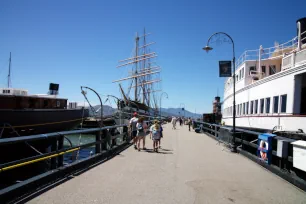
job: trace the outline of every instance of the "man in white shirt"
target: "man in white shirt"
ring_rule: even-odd
[[[136,125],[138,121],[138,115],[135,111],[133,115],[135,117],[131,118],[129,123],[131,130],[131,137],[133,138],[134,148],[137,149],[137,130]]]
[[[171,122],[173,126],[172,129],[176,129],[176,119],[173,115],[172,120]]]

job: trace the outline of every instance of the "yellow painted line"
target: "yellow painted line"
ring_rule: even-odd
[[[55,157],[68,153],[79,150],[81,148],[77,147],[79,148],[76,148],[62,152],[51,155],[44,157],[40,158],[25,162],[21,163],[6,167],[0,169],[0,172],[9,170],[23,166],[27,165],[41,161]]]
[[[78,119],[70,120],[55,122],[48,123],[34,124],[26,125],[12,126],[14,128],[31,127],[36,126],[48,125],[52,124],[56,124],[69,122],[81,120],[83,119],[81,118]],[[4,127],[0,127],[1,128],[10,128],[12,127],[8,127],[2,126]]]

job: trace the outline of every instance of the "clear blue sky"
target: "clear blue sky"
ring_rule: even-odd
[[[273,46],[275,41],[284,42],[296,36],[296,20],[305,16],[306,1],[300,0],[287,1],[283,0],[247,1],[231,1],[227,0],[211,1],[171,1],[165,0],[143,1],[98,1],[56,0],[48,1],[32,0],[22,1],[0,0],[0,87],[6,86],[9,52],[12,52],[12,85],[16,88],[26,88],[31,93],[46,93],[50,82],[60,83],[60,96],[68,98],[72,101],[84,101],[83,97],[80,93],[80,86],[85,85],[96,89],[99,93],[119,95],[118,85],[111,82],[121,77],[126,69],[117,69],[118,60],[128,58],[133,48],[135,32],[142,32],[143,28],[154,34],[149,40],[158,42],[153,48],[158,54],[158,62],[162,67],[162,87],[169,95],[169,100],[163,99],[163,107],[177,107],[182,103],[186,104],[186,109],[200,113],[212,111],[212,101],[219,88],[219,95],[223,96],[223,85],[224,79],[218,77],[218,60],[230,60],[232,56],[230,44],[219,45],[213,52],[206,54],[201,48],[205,45],[208,38],[213,32],[224,31],[231,35],[235,42],[237,58],[245,49],[257,49],[261,45],[265,47]],[[91,95],[91,101],[97,102],[95,98]]]

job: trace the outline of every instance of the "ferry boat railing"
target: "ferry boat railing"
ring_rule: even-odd
[[[259,52],[261,60],[277,58],[281,57],[286,53],[288,53],[292,51],[297,48],[298,42],[298,37],[294,37],[294,38],[282,44],[273,46],[273,47],[266,48],[254,50],[248,50],[243,53],[236,61],[236,68],[237,68],[246,61],[259,60]]]
[[[257,139],[259,135],[265,133],[256,131],[236,128],[235,139],[237,146],[238,152],[278,175],[300,188],[306,191],[306,172],[293,167],[293,148],[291,142],[297,141],[296,140],[284,137],[278,136],[273,137],[272,146],[272,161],[270,166],[268,164],[259,160],[257,156],[257,152],[258,146]],[[225,126],[218,124],[208,123],[206,122],[194,121],[195,125],[193,126],[196,128],[200,128],[202,132],[216,140],[223,143],[227,147],[229,147],[232,140],[232,126]],[[282,158],[278,156],[277,151],[277,147],[280,143],[277,141],[283,141],[288,143],[288,156]]]
[[[5,181],[9,184],[4,188],[0,189],[0,200],[10,200],[19,195],[24,193],[48,182],[52,182],[60,178],[62,178],[72,173],[88,167],[100,161],[102,161],[111,157],[129,146],[131,138],[128,129],[127,124],[119,125],[107,126],[100,128],[95,128],[58,132],[36,135],[0,139],[0,148],[4,147],[9,148],[14,148],[16,144],[28,143],[32,145],[36,148],[43,145],[48,147],[43,153],[15,160],[0,164],[0,177],[2,186]],[[77,135],[82,133],[82,136],[90,135],[95,138],[94,140],[84,144],[78,144],[73,146],[64,144],[64,138],[71,135]],[[16,183],[12,179],[16,174],[16,170],[23,172],[23,174],[17,172],[17,179],[18,175],[27,174],[25,180]],[[43,164],[49,168],[40,170],[34,170],[30,168],[38,168],[33,164]],[[85,153],[78,158],[76,158],[76,152],[86,150]],[[64,159],[68,156],[70,159],[64,164]],[[12,170],[15,174],[13,177],[11,174]],[[37,173],[31,173],[32,170]],[[15,152],[19,152],[17,148]]]

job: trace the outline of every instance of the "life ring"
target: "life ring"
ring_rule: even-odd
[[[261,140],[260,143],[260,148],[261,150],[264,149],[268,150],[269,148],[268,142],[266,141]],[[266,160],[267,158],[267,153],[262,151],[260,151],[260,155],[263,160]]]

